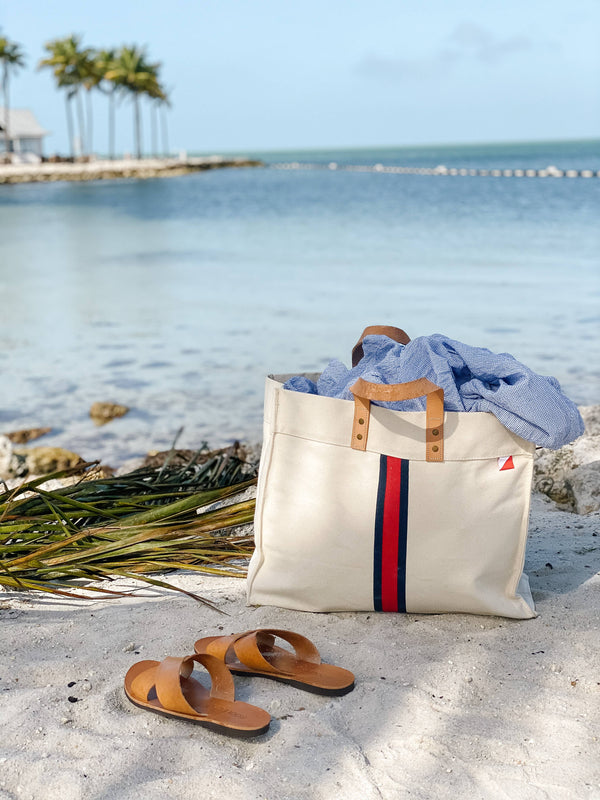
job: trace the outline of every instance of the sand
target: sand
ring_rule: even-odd
[[[1,654],[0,659],[0,799],[27,798],[106,800],[220,798],[283,800],[406,798],[493,798],[531,800],[600,799],[600,514],[581,516],[557,511],[550,501],[534,496],[526,565],[540,617],[527,621],[464,615],[402,615],[367,613],[310,614],[272,608],[247,608],[242,580],[179,574],[172,579],[216,602],[227,616],[171,592],[113,601],[74,602],[0,593]],[[258,627],[279,627],[299,631],[316,642],[324,659],[355,671],[356,690],[340,699],[317,696],[286,685],[260,679],[236,678],[237,697],[269,710],[273,719],[268,733],[254,740],[231,739],[198,726],[153,715],[128,703],[121,686],[128,667],[140,659],[189,654],[197,637]]]

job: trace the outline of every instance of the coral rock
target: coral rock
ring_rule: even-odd
[[[18,477],[24,474],[24,460],[17,457],[14,452],[12,443],[8,437],[4,435],[0,435],[0,478],[6,480],[14,477]]]
[[[24,458],[25,474],[36,475],[44,475],[55,471],[64,470],[76,466],[81,463],[84,463],[82,458],[76,453],[57,447],[43,447],[39,446],[25,450],[15,450],[14,453],[17,457]]]
[[[5,435],[13,444],[25,444],[51,432],[52,428],[47,427],[37,428],[27,429],[6,433]]]
[[[590,406],[579,408],[586,426],[585,433],[574,442],[556,451],[541,449],[537,451],[534,466],[534,489],[545,494],[565,509],[581,514],[585,514],[600,510],[600,446],[600,406]]]
[[[577,467],[572,471],[565,481],[571,491],[574,499],[575,512],[582,515],[591,513],[600,509],[600,460]]]
[[[107,423],[113,419],[124,416],[130,409],[126,406],[114,403],[106,402],[95,402],[92,406],[89,413],[95,424],[99,426]]]

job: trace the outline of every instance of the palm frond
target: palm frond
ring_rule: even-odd
[[[96,462],[26,482],[16,489],[0,492],[0,585],[9,590],[39,591],[64,596],[81,598],[89,596],[76,591],[76,587],[111,597],[124,595],[92,584],[115,577],[133,578],[154,586],[176,590],[212,606],[209,601],[151,575],[180,570],[189,570],[209,575],[244,576],[246,563],[253,550],[253,536],[237,531],[253,521],[255,500],[240,498],[240,494],[256,483],[256,466],[239,459],[237,450],[232,449],[196,453],[182,465],[166,461],[160,466],[144,467],[122,476],[86,479]],[[42,485],[50,478],[62,478],[84,470],[76,484],[50,491]]]

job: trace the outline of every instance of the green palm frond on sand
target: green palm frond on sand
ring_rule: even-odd
[[[34,590],[72,597],[90,597],[75,591],[77,587],[108,597],[124,595],[93,583],[117,577],[134,578],[148,584],[180,591],[210,605],[200,597],[151,575],[176,570],[191,570],[210,575],[245,576],[245,563],[253,551],[253,536],[233,530],[252,523],[255,503],[253,499],[240,499],[240,494],[256,483],[253,470],[226,451],[208,455],[200,466],[193,460],[184,466],[145,467],[120,477],[89,479],[87,474],[73,485],[49,492],[41,487],[50,478],[64,478],[75,470],[67,470],[30,481],[17,488],[0,494],[0,586],[10,590]],[[89,474],[92,465],[83,465]]]

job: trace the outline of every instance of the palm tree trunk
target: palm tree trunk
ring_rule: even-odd
[[[86,89],[87,123],[87,145],[89,154],[91,155],[93,151],[93,115],[92,96],[91,89]]]
[[[74,158],[74,129],[72,111],[71,104],[71,100],[69,94],[65,94],[68,136],[69,141],[70,151],[71,158]]]
[[[9,90],[8,67],[5,62],[3,70],[3,77],[2,82],[3,88],[4,104],[5,114],[4,127],[5,149],[7,156],[11,151],[11,147],[9,131],[9,126],[10,122],[9,117]]]
[[[86,137],[84,115],[83,110],[83,106],[81,96],[81,91],[79,87],[76,93],[80,138],[81,154],[85,156],[86,148]]]
[[[115,151],[115,98],[114,91],[111,91],[109,97],[109,156],[111,160],[114,160],[115,154],[114,149]]]
[[[162,112],[161,117],[162,138],[163,142],[163,152],[166,158],[169,154],[168,135],[167,126],[166,111],[166,107],[164,104],[161,108]]]
[[[157,126],[157,119],[158,107],[156,102],[151,102],[150,111],[151,133],[151,139],[152,157],[158,158]]]
[[[139,103],[139,94],[134,94],[134,115],[135,131],[136,153],[136,158],[141,159],[142,155],[142,133],[140,112]]]

